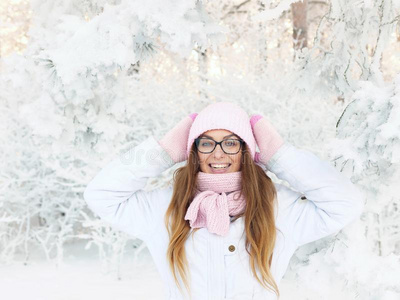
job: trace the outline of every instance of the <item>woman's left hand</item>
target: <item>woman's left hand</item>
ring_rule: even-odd
[[[250,121],[255,139],[258,146],[260,152],[256,152],[255,158],[255,162],[259,162],[265,165],[277,151],[284,143],[284,141],[280,134],[276,130],[267,119],[260,115],[251,115]]]

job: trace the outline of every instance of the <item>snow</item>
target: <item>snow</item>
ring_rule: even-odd
[[[57,267],[54,263],[37,258],[26,266],[21,263],[0,267],[0,286],[2,299],[25,300],[81,300],[86,299],[107,300],[111,299],[126,300],[163,300],[164,287],[149,253],[145,250],[136,265],[127,257],[123,262],[123,275],[120,281],[113,272],[106,272],[101,268],[101,264],[95,251],[88,251],[82,252],[82,244],[77,243],[72,246],[66,247],[67,254],[62,264]]]
[[[138,299],[161,299],[163,286],[146,248],[141,252],[130,247],[136,242],[115,231],[91,214],[82,196],[85,186],[104,165],[124,148],[136,145],[150,135],[160,138],[183,117],[217,101],[231,101],[240,105],[250,114],[258,113],[268,118],[285,140],[300,148],[310,150],[333,165],[357,185],[365,197],[365,211],[360,219],[333,238],[319,241],[298,249],[281,284],[282,299],[316,300],[327,299],[400,300],[399,278],[400,262],[400,188],[400,49],[398,26],[400,1],[350,0],[328,1],[330,5],[309,1],[309,48],[294,52],[290,8],[294,0],[264,1],[266,9],[262,12],[259,1],[133,0],[55,0],[51,1],[31,0],[31,13],[17,14],[14,20],[19,24],[29,15],[29,42],[24,52],[0,56],[0,141],[2,145],[0,167],[0,290],[5,299]],[[169,183],[178,164],[159,177],[150,179],[149,188],[159,188]],[[28,7],[22,1],[10,1],[0,4],[0,15],[6,5]],[[4,34],[13,41],[20,33],[11,31]],[[114,262],[125,249],[124,261],[120,264]],[[76,238],[86,239],[87,244],[76,242]],[[135,253],[141,258],[133,263]],[[27,265],[21,264],[27,254]]]

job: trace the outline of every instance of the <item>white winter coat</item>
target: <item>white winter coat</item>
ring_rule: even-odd
[[[327,162],[320,159],[311,152],[297,148],[286,142],[271,159],[266,167],[280,179],[288,182],[292,188],[276,183],[278,207],[276,214],[277,238],[271,268],[272,274],[278,285],[286,270],[290,259],[299,246],[338,232],[348,224],[359,218],[364,206],[364,200],[361,193],[352,182]],[[154,138],[150,137],[123,155],[117,157],[103,168],[88,185],[83,195],[91,210],[114,227],[144,241],[147,245],[165,285],[167,293],[164,299],[173,300],[189,299],[188,295],[182,295],[176,286],[166,258],[168,235],[164,225],[164,215],[172,196],[172,187],[150,191],[144,191],[148,178],[157,176],[174,164],[167,154]],[[224,237],[210,233],[206,228],[202,228],[186,241],[185,249],[189,264],[193,300],[242,300],[259,299],[270,300],[277,299],[274,293],[263,288],[254,278],[249,265],[249,256],[245,249],[244,223],[242,217],[231,223],[228,236]]]

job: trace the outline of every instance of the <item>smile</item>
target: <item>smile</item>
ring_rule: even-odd
[[[231,164],[209,164],[210,167],[214,169],[224,169],[228,168]]]

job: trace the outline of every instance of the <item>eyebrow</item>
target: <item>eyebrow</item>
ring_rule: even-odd
[[[232,134],[228,135],[222,138],[224,139],[228,137],[229,137],[233,136],[238,137],[236,134]],[[200,136],[211,138],[213,137],[204,134]]]

